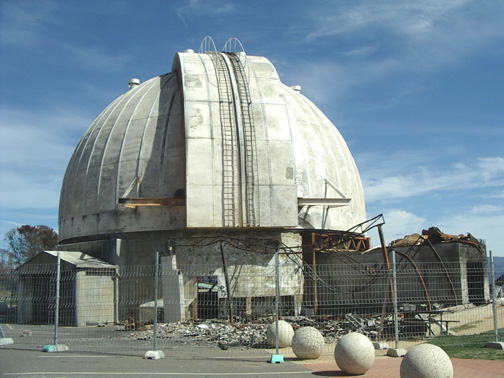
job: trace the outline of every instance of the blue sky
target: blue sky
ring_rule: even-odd
[[[211,35],[220,50],[230,37],[239,38],[248,54],[265,56],[273,62],[285,84],[302,86],[304,95],[316,103],[342,133],[357,163],[365,190],[368,219],[383,212],[386,221],[384,231],[387,242],[432,226],[452,234],[470,233],[486,242],[496,256],[504,255],[504,2],[498,0],[366,1],[352,0],[330,1],[146,1],[120,0],[54,1],[0,0],[0,235],[22,224],[44,224],[57,229],[57,209],[62,178],[73,150],[86,129],[106,106],[127,90],[128,79],[135,77],[145,80],[170,71],[174,53],[190,48],[197,51],[204,36]],[[378,238],[373,232],[373,245],[379,243]]]

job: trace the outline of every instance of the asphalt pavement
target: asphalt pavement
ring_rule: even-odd
[[[109,353],[77,353],[69,352],[47,353],[39,351],[16,349],[7,349],[3,346],[0,350],[0,365],[1,377],[111,377],[120,376],[124,378],[149,376],[148,377],[252,377],[268,378],[288,376],[299,377],[313,377],[314,371],[287,359],[282,363],[270,363],[271,356],[268,352],[254,353],[247,355],[242,352],[236,353],[231,350],[223,351],[217,354],[215,349],[209,350],[206,354],[204,348],[200,348],[196,351],[186,350],[186,348],[175,348],[168,350],[164,350],[165,358],[157,360],[144,359],[142,355],[134,354],[130,355]]]

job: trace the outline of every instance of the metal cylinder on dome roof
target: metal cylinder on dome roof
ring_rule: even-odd
[[[131,78],[129,81],[129,89],[132,89],[140,85],[140,80],[136,78]]]

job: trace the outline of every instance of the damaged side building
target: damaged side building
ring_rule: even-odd
[[[319,314],[330,313],[346,313],[348,308],[360,308],[363,313],[381,313],[384,303],[392,304],[391,254],[394,250],[396,257],[397,291],[397,303],[403,307],[405,312],[431,311],[437,308],[486,304],[490,299],[489,271],[485,244],[471,235],[447,235],[435,227],[431,227],[420,234],[413,234],[392,242],[387,246],[368,249],[350,250],[345,246],[332,246],[327,237],[325,247],[314,252],[319,274],[324,276],[326,285],[319,285],[313,302],[317,304]],[[332,268],[327,272],[321,269],[328,266]]]

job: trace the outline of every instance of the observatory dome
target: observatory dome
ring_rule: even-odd
[[[83,135],[68,165],[61,191],[59,214],[59,230],[61,243],[141,232],[202,230],[215,229],[300,229],[345,230],[365,220],[365,205],[360,177],[352,156],[341,134],[322,112],[296,88],[282,84],[273,65],[264,57],[214,52],[203,54],[185,52],[175,54],[172,72],[151,79],[139,85],[133,83],[130,90],[111,103],[96,119]]]

